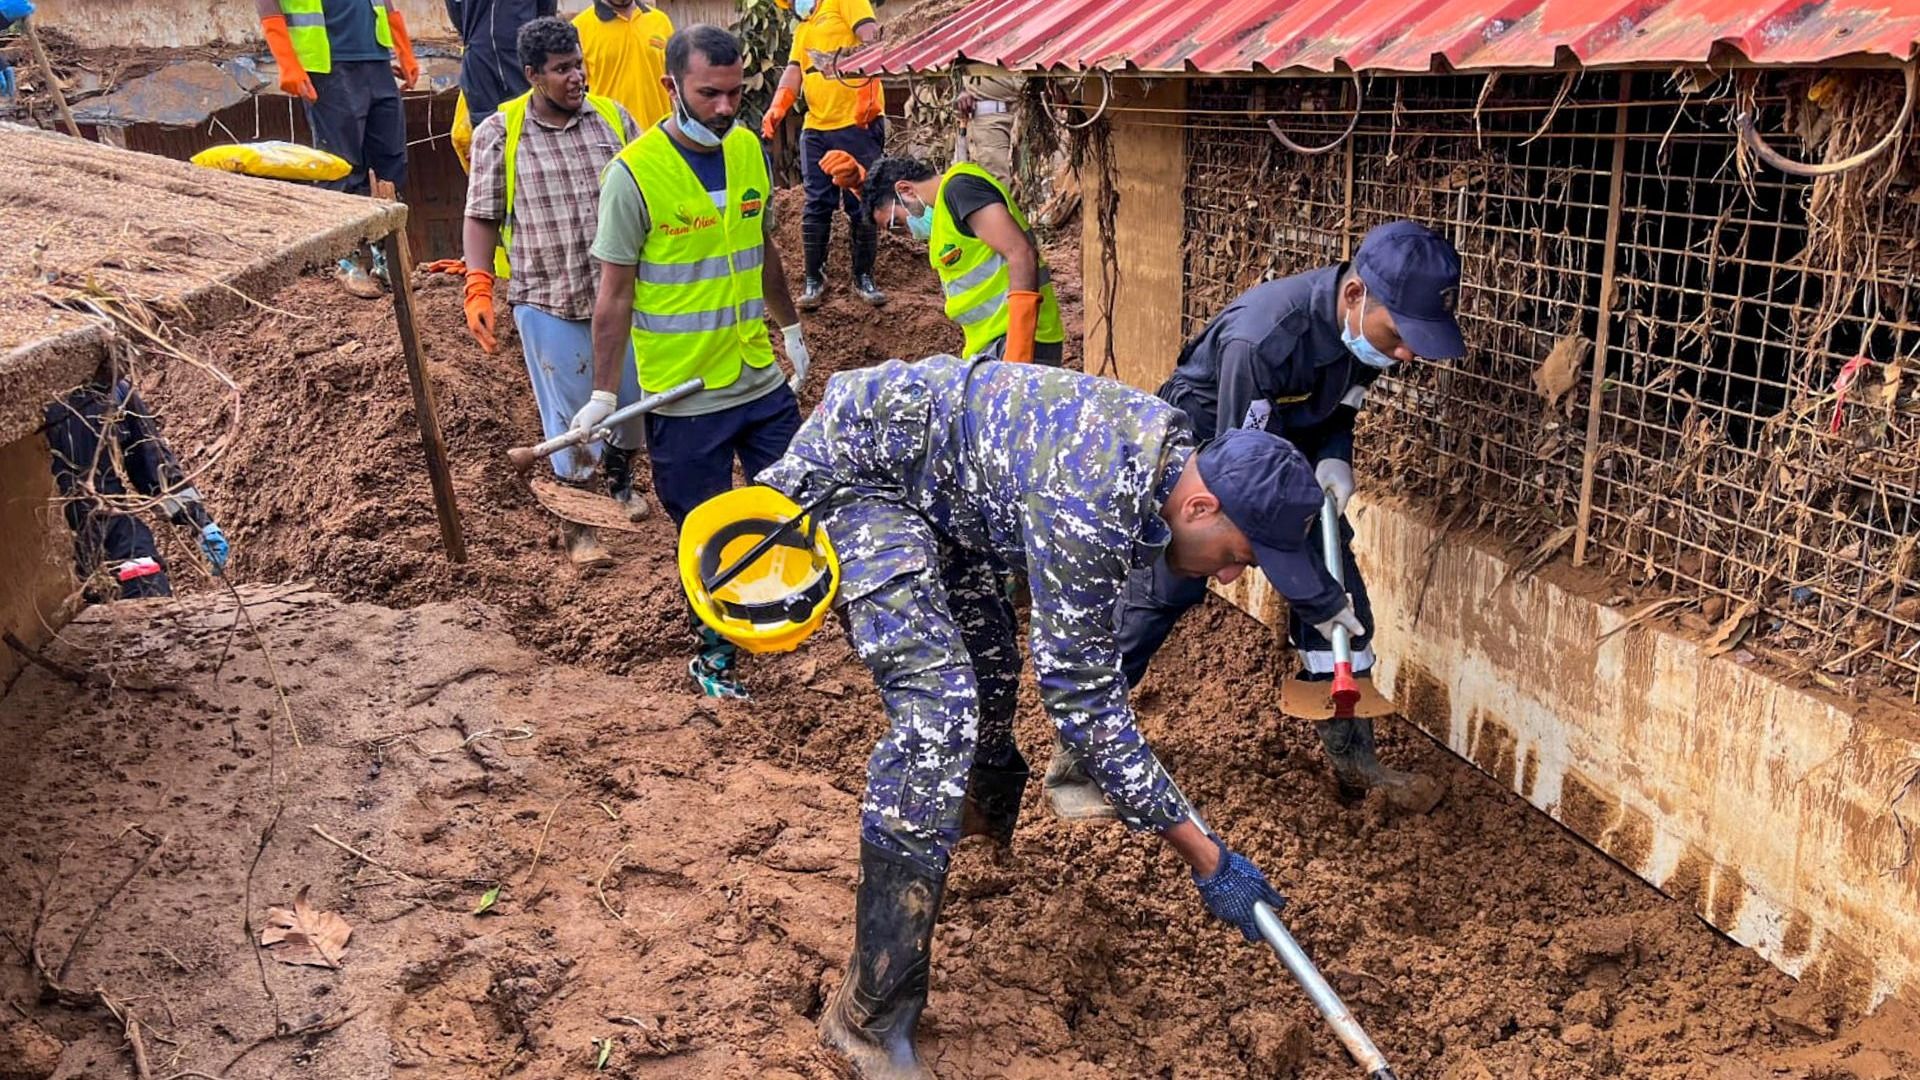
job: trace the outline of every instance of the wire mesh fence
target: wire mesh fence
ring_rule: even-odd
[[[1566,550],[1639,589],[1691,598],[1718,645],[1772,653],[1837,689],[1889,684],[1920,696],[1920,584],[1914,580],[1920,494],[1920,405],[1904,372],[1920,349],[1914,249],[1920,246],[1920,173],[1905,145],[1842,174],[1811,179],[1755,165],[1729,119],[1748,111],[1768,138],[1809,160],[1835,160],[1872,145],[1898,116],[1903,88],[1896,72],[1694,75],[1608,72],[1377,78],[1365,86],[1353,135],[1322,155],[1302,155],[1278,144],[1268,119],[1302,145],[1334,142],[1355,110],[1355,85],[1337,80],[1197,81],[1189,94],[1184,330],[1189,336],[1248,286],[1346,258],[1370,226],[1405,216],[1427,223],[1455,243],[1464,263],[1459,313],[1471,353],[1463,362],[1406,364],[1375,386],[1362,421],[1362,466],[1380,487],[1426,499],[1451,521],[1492,526],[1540,550]]]

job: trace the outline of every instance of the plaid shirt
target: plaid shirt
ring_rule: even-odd
[[[512,271],[507,296],[509,305],[525,304],[562,319],[578,321],[591,319],[600,266],[589,254],[596,233],[600,173],[627,142],[626,133],[612,131],[595,108],[585,104],[565,126],[556,129],[540,121],[530,106],[518,150],[511,246],[508,253]],[[496,112],[475,130],[465,216],[498,223],[506,217],[504,116]],[[619,115],[626,132],[639,133],[627,111],[620,107]]]

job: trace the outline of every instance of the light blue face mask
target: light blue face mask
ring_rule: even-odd
[[[1385,370],[1391,367],[1395,361],[1392,357],[1380,351],[1360,332],[1349,329],[1343,322],[1341,336],[1343,344],[1355,358],[1374,369]],[[1366,297],[1363,291],[1363,298],[1358,308],[1363,320],[1366,307]]]
[[[923,204],[919,214],[910,214],[907,219],[907,226],[910,233],[914,238],[922,240],[930,240],[933,229],[933,221],[930,207]]]
[[[816,0],[794,0],[793,10],[799,20],[804,21],[810,17],[815,11],[817,4]]]
[[[674,82],[675,92],[675,121],[681,133],[697,145],[709,148],[720,147],[724,133],[717,133],[692,117],[685,105],[684,89],[676,78]]]

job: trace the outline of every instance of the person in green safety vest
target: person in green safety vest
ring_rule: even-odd
[[[944,287],[946,315],[963,329],[965,356],[991,355],[1010,361],[1061,365],[1065,332],[1049,270],[1025,216],[1004,184],[981,166],[960,162],[939,175],[929,164],[909,156],[886,157],[864,175],[849,155],[843,161],[830,154],[821,161],[838,185],[865,189],[864,211],[880,228],[906,232],[928,243],[929,261]]]
[[[421,74],[403,16],[391,0],[254,0],[264,35],[277,67],[281,92],[303,99],[315,145],[346,160],[352,168],[345,178],[322,185],[354,194],[371,194],[371,174],[403,191],[407,172],[407,146],[403,106],[394,80],[411,91]],[[377,253],[342,259],[338,276],[345,291],[363,298],[378,298],[385,269]]]
[[[525,23],[516,37],[518,59],[531,90],[504,103],[476,129],[463,232],[466,271],[465,308],[468,329],[484,352],[495,351],[495,284],[503,278],[546,439],[565,433],[593,390],[591,321],[599,269],[588,253],[597,231],[600,175],[639,128],[618,103],[588,93],[583,53],[576,28],[558,17],[540,17]],[[595,443],[564,449],[548,458],[558,479],[583,483],[604,463],[609,493],[624,505],[630,518],[644,517],[649,504],[633,483],[631,461],[644,436],[638,421],[616,428],[603,449]],[[561,522],[570,561],[581,570],[603,569],[614,562],[591,527]],[[637,374],[630,363],[619,393],[623,404],[639,399]]]
[[[623,369],[636,367],[641,390],[651,395],[698,379],[701,389],[646,416],[646,439],[655,492],[677,528],[694,507],[731,487],[736,458],[749,477],[781,457],[801,420],[795,395],[804,383],[809,356],[775,244],[770,169],[756,133],[735,122],[745,82],[741,46],[731,32],[699,24],[675,33],[667,42],[665,83],[674,100],[671,114],[622,150],[601,180],[598,232],[591,253],[602,264],[592,324],[595,363],[594,394],[573,420],[575,429],[596,425],[616,408]],[[689,606],[688,618],[699,640],[689,673],[708,696],[745,697],[734,646],[698,621]],[[789,381],[775,362],[766,317],[780,327],[794,372]]]

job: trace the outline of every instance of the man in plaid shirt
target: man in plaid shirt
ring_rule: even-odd
[[[518,33],[518,57],[531,86],[529,93],[507,102],[475,130],[464,227],[467,328],[485,351],[494,352],[494,286],[503,276],[546,438],[565,433],[594,390],[590,324],[600,270],[590,251],[596,235],[601,171],[639,131],[626,110],[611,100],[588,94],[581,46],[575,28],[551,16],[530,21]],[[647,512],[644,495],[634,490],[630,460],[642,443],[643,420],[615,429],[604,453],[608,489],[636,520]],[[602,569],[613,562],[591,528],[563,521],[571,562],[584,569]],[[549,459],[558,478],[578,483],[590,479],[602,451],[595,444],[558,451]],[[636,367],[629,356],[619,396],[622,406],[640,398]]]

